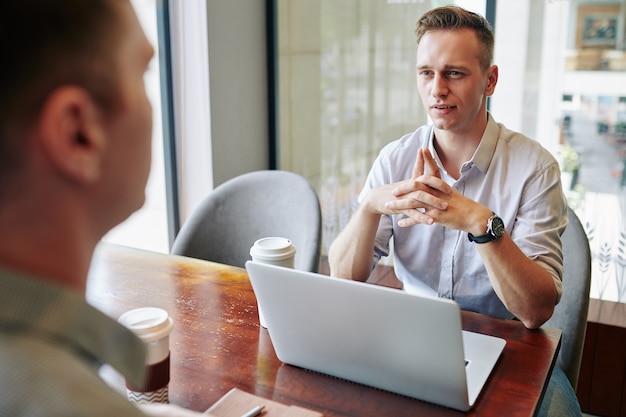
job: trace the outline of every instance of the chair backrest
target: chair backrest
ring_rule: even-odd
[[[553,316],[546,322],[545,326],[558,328],[563,331],[561,348],[558,359],[558,364],[567,376],[575,390],[577,385],[584,341],[589,304],[589,299],[591,276],[591,254],[587,236],[581,223],[573,210],[568,207],[568,216],[569,222],[561,238],[563,249],[563,292],[562,297],[554,312]]]
[[[171,253],[242,267],[250,257],[249,251],[255,241],[264,237],[277,236],[290,238],[296,249],[294,268],[317,273],[319,269],[321,246],[322,220],[319,199],[314,189],[308,181],[300,175],[286,171],[264,170],[247,173],[224,182],[207,195],[183,225],[172,246]]]

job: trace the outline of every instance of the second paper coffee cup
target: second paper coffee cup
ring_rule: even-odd
[[[283,237],[266,237],[256,241],[250,250],[250,254],[254,262],[270,264],[285,267],[293,268],[295,259],[296,250],[291,240]],[[267,325],[260,306],[258,308],[260,325],[267,328]]]

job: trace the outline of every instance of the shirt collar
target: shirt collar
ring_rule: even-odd
[[[110,365],[131,381],[138,385],[142,382],[145,366],[145,346],[141,340],[125,327],[90,305],[78,294],[54,285],[18,273],[0,269],[0,328],[10,328],[14,331],[28,332],[44,339],[49,343],[64,345],[78,354],[85,360],[97,365],[106,363]]]
[[[481,172],[485,173],[489,167],[496,149],[498,138],[499,127],[489,112],[488,114],[488,122],[480,142],[471,160]]]
[[[489,112],[488,115],[488,122],[480,142],[475,152],[470,161],[467,161],[465,165],[475,165],[483,174],[488,169],[494,154],[498,140],[499,127]],[[430,134],[428,142],[428,147],[440,167],[443,167],[434,147],[434,128],[431,126]]]

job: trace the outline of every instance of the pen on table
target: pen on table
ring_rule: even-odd
[[[260,405],[255,407],[244,414],[243,415],[242,417],[255,417],[260,415],[263,411],[265,407],[264,405]]]

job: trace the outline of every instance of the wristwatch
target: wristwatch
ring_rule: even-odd
[[[487,225],[487,230],[485,234],[477,236],[475,236],[468,232],[468,237],[469,241],[481,244],[489,242],[494,241],[502,237],[505,231],[504,224],[501,218],[494,213],[488,220]]]

